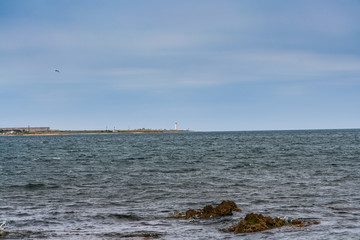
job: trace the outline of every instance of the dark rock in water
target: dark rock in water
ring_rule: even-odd
[[[290,220],[292,221],[290,222],[292,226],[297,227],[306,227],[310,225],[316,225],[321,223],[317,221],[307,221],[299,219],[292,219],[294,220]]]
[[[187,211],[186,210],[185,218],[187,219],[191,218],[195,218],[195,217],[199,218],[203,212],[203,209],[197,209],[199,210],[191,209]]]
[[[200,219],[205,219],[213,217],[217,217],[228,216],[232,215],[232,211],[236,211],[241,212],[241,208],[240,210],[235,203],[231,201],[224,201],[216,207],[214,207],[210,205],[206,206],[203,208],[203,212],[200,217]]]
[[[246,215],[245,219],[242,220],[236,225],[226,229],[224,229],[225,232],[244,233],[256,232],[282,227],[286,225],[290,225],[299,227],[303,227],[308,226],[312,224],[320,224],[317,222],[307,222],[299,219],[295,219],[289,222],[288,222],[283,219],[277,218],[273,218],[268,216],[264,216],[261,214],[251,213]]]
[[[215,207],[211,206],[213,205],[208,205],[206,206],[202,209],[191,209],[187,211],[186,210],[185,216],[179,212],[175,212],[173,215],[174,217],[187,219],[191,218],[206,219],[216,217],[228,216],[232,215],[232,212],[235,211],[241,212],[241,209],[237,207],[237,206],[234,202],[230,201],[223,201],[222,203]]]
[[[9,232],[4,231],[0,229],[0,237],[4,237],[9,234],[7,233]]]
[[[297,219],[295,219],[291,221],[291,223],[292,225],[301,227],[305,225],[305,222],[301,220]]]
[[[184,218],[184,217],[183,213],[179,211],[176,211],[172,213],[172,217],[175,218]]]

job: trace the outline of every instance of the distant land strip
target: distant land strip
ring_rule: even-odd
[[[174,133],[191,132],[195,132],[197,131],[187,130],[178,130],[156,129],[149,129],[141,128],[143,129],[123,130],[50,130],[50,128],[44,129],[46,128],[0,128],[0,135],[6,136],[23,135],[63,135],[86,134],[111,134],[134,133]]]

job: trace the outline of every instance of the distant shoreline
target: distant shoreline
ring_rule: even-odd
[[[116,131],[108,130],[52,130],[48,131],[30,132],[20,132],[12,134],[4,134],[1,136],[35,136],[42,135],[40,136],[49,135],[74,135],[95,134],[122,134],[131,133],[135,134],[140,133],[180,133],[195,132],[197,131],[187,130],[162,130],[142,129],[138,129],[136,130],[114,130]]]

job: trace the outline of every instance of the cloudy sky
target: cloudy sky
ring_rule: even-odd
[[[54,129],[100,129],[173,128],[175,120],[179,122],[179,128],[206,131],[341,128],[360,128],[360,0],[303,0],[299,1],[277,0],[173,0],[63,0],[59,1],[37,0],[0,0],[0,127],[48,126]]]

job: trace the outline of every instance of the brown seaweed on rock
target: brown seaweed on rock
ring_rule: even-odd
[[[223,231],[227,232],[242,233],[246,233],[263,231],[281,227],[288,225],[299,227],[303,227],[308,226],[312,224],[320,224],[317,222],[307,222],[303,220],[297,219],[291,220],[293,221],[288,222],[283,219],[277,218],[273,218],[268,216],[264,216],[261,214],[251,213],[246,215],[245,219],[242,220],[236,225],[223,230]]]
[[[232,201],[222,201],[222,203],[215,207],[211,205],[207,205],[202,209],[191,209],[187,211],[186,211],[185,215],[181,214],[182,213],[176,212],[172,216],[179,218],[183,218],[187,219],[192,218],[202,219],[200,220],[216,217],[231,216],[233,211],[236,211],[241,212],[241,209],[237,207],[237,205]]]

